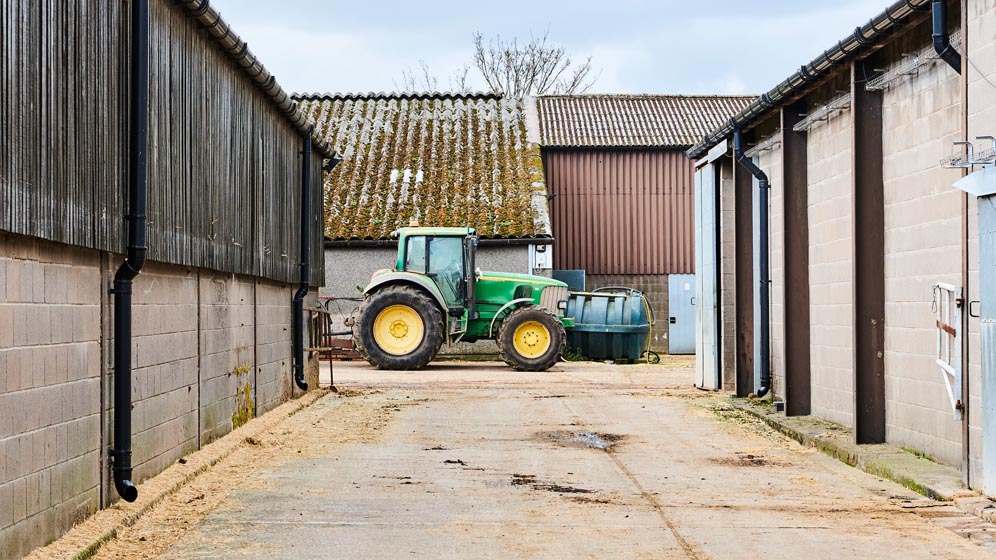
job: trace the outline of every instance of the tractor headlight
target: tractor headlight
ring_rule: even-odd
[[[566,300],[559,300],[557,304],[557,308],[560,310],[566,311],[566,310],[568,306],[568,301]]]

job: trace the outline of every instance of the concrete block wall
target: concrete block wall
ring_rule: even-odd
[[[199,292],[200,349],[201,414],[200,427],[202,445],[233,430],[233,415],[237,410],[245,414],[255,407],[255,291],[254,279],[221,273],[203,272],[200,278]]]
[[[116,499],[105,459],[112,445],[113,351],[112,303],[106,293],[121,257],[0,232],[0,559],[18,558],[60,536],[74,524]],[[150,262],[135,281],[133,309],[133,463],[137,482],[155,475],[185,454],[232,429],[232,414],[239,406],[238,392],[248,383],[260,390],[250,391],[258,415],[292,397],[290,303],[294,286],[263,280]],[[317,360],[309,361],[306,378],[317,386]],[[242,364],[250,365],[246,373],[232,373]]]
[[[966,109],[968,124],[968,139],[983,135],[996,135],[996,75],[996,0],[967,0],[966,5],[968,48],[966,53],[970,62],[962,70],[966,72],[968,101]],[[982,474],[982,386],[980,325],[978,319],[970,319],[969,324],[969,368],[970,400],[968,404],[970,423],[969,431],[970,477],[973,487],[981,488]],[[968,197],[969,234],[968,241],[969,290],[967,296],[970,301],[980,300],[977,204],[975,197]]]
[[[736,322],[735,318],[736,294],[735,274],[736,258],[734,183],[732,158],[725,157],[720,160],[719,166],[721,195],[719,200],[721,225],[720,236],[720,247],[721,285],[719,289],[721,312],[720,336],[721,342],[720,357],[722,376],[722,390],[727,391],[736,391]]]
[[[589,275],[586,278],[586,289],[590,291],[601,287],[620,286],[631,287],[644,293],[654,310],[657,320],[656,324],[652,330],[651,349],[659,353],[668,353],[668,294],[668,275]]]
[[[153,263],[149,263],[134,283],[133,292],[132,402],[133,456],[132,461],[136,480],[143,480],[159,472],[179,458],[198,448],[198,270]],[[113,323],[109,320],[107,325],[108,347],[106,354],[108,377],[105,387],[105,402],[108,408],[107,418],[113,418]],[[108,290],[120,259],[110,258],[104,277]],[[113,304],[106,307],[106,317],[113,318]]]
[[[784,228],[782,154],[780,145],[761,152],[758,156],[760,168],[766,173],[770,181],[769,202],[769,237],[770,289],[770,353],[772,380],[772,390],[775,397],[784,399],[785,375],[785,311],[784,302],[785,298],[784,279]]]
[[[0,233],[0,558],[18,558],[39,544],[51,541],[76,522],[97,510],[100,502],[101,350],[101,310],[100,255],[95,251],[71,248]]]
[[[947,464],[961,466],[962,423],[955,420],[942,374],[935,362],[936,332],[932,287],[937,281],[961,286],[961,216],[962,194],[950,185],[960,174],[940,167],[939,161],[954,151],[952,143],[962,137],[961,77],[943,62],[937,62],[916,74],[896,81],[883,93],[883,145],[885,264],[885,357],[886,437],[889,442],[919,450]]]
[[[292,348],[290,299],[292,295],[287,286],[264,280],[257,280],[256,285],[256,382],[256,402],[257,414],[261,414],[270,410],[291,397],[293,393],[292,368]]]
[[[808,201],[810,278],[811,364],[812,410],[813,414],[853,428],[853,314],[852,280],[853,275],[852,164],[852,129],[850,112],[835,114],[809,131],[807,144],[808,172]]]

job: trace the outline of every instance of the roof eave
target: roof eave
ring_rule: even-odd
[[[800,96],[833,73],[834,68],[880,46],[898,29],[915,22],[910,21],[911,16],[929,9],[930,0],[896,0],[893,4],[843,39],[768,92],[756,99],[746,108],[730,119],[728,123],[710,133],[685,153],[691,159],[698,159],[721,140],[731,135],[734,130],[750,125],[770,110],[779,106],[790,99]]]
[[[336,153],[323,137],[310,130],[308,121],[303,112],[299,110],[298,105],[277,82],[274,75],[270,73],[248,47],[247,43],[240,38],[225,21],[217,10],[210,6],[209,0],[173,0],[183,8],[188,16],[195,19],[211,40],[217,44],[240,69],[253,81],[256,86],[271,99],[276,107],[302,135],[311,134],[313,149],[326,158],[333,158]]]

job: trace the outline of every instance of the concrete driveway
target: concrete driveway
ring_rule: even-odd
[[[566,363],[544,374],[521,374],[495,364],[442,363],[420,372],[380,372],[359,363],[335,363],[335,382],[341,393],[323,399],[291,419],[307,429],[287,432],[279,452],[240,467],[243,477],[224,488],[224,497],[161,546],[163,559],[218,558],[766,558],[988,558],[991,553],[931,521],[929,511],[938,504],[793,443],[724,406],[722,397],[691,388],[691,361],[678,361],[664,367]],[[129,539],[154,528],[135,527]],[[115,557],[113,545],[103,555]]]

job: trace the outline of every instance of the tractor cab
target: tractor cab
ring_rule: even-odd
[[[472,228],[404,228],[397,231],[399,242],[398,261],[395,270],[424,275],[432,280],[439,291],[450,319],[459,322],[464,329],[468,320],[475,317],[475,287],[478,274],[475,264],[478,236]]]
[[[516,370],[541,371],[553,366],[560,358],[566,343],[566,327],[573,327],[573,320],[564,316],[568,294],[566,283],[546,278],[522,274],[482,272],[476,267],[477,233],[473,228],[442,228],[406,227],[391,233],[399,241],[395,268],[377,271],[364,291],[365,297],[353,322],[354,343],[370,363],[384,369],[419,369],[431,361],[443,343],[470,342],[489,339],[496,341],[502,359]]]

